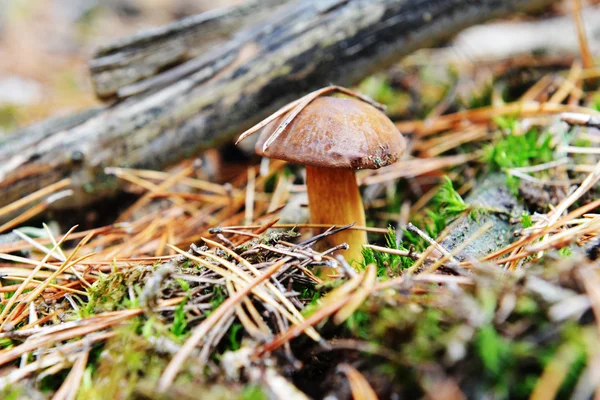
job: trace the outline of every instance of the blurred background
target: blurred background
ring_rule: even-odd
[[[98,104],[91,87],[87,65],[95,49],[141,30],[162,25],[175,20],[215,8],[242,4],[243,0],[0,0],[0,134],[22,127],[50,116],[60,116]],[[530,60],[542,54],[556,56],[553,62],[562,61],[568,67],[579,50],[571,12],[572,1],[560,1],[540,14],[514,18],[508,23],[498,22],[466,30],[455,39],[448,53],[417,55],[403,62],[404,66],[417,64],[427,67],[433,61],[444,64],[444,70],[458,59],[463,80],[470,69],[480,75],[486,61],[511,60],[521,54]],[[406,88],[393,96],[387,96],[381,91],[380,79],[371,79],[363,83],[358,89],[388,105],[390,114],[402,114],[401,110],[409,101]],[[600,11],[597,6],[598,0],[581,1],[590,49],[596,52],[600,47]],[[440,100],[440,96],[434,96],[429,107],[434,107]],[[387,104],[386,97],[392,97],[397,104]],[[448,87],[440,84],[442,94]],[[470,76],[473,83],[478,77]],[[466,70],[464,60],[469,60]]]
[[[142,29],[156,26],[213,8],[239,4],[244,0],[34,0],[0,0],[0,133],[9,131],[49,116],[63,115],[98,103],[94,96],[88,77],[87,64],[95,48],[119,38],[130,35]]]

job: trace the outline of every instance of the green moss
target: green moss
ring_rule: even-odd
[[[592,98],[592,101],[590,106],[597,111],[600,111],[600,93],[595,93]]]
[[[443,348],[440,340],[442,333],[441,325],[443,316],[441,310],[432,309],[428,309],[423,311],[415,321],[414,329],[412,335],[411,345],[404,348],[402,352],[407,356],[408,362],[418,364],[433,360]]]
[[[79,399],[122,398],[127,398],[131,396],[138,381],[145,375],[159,376],[161,368],[166,364],[150,352],[152,346],[147,340],[137,334],[139,327],[140,320],[136,319],[119,330],[119,331],[106,345],[94,370],[86,371],[87,377],[84,381],[79,393]]]
[[[179,304],[175,310],[173,322],[171,326],[171,333],[177,337],[183,337],[187,330],[187,317],[185,311],[185,306],[187,299]]]
[[[247,385],[242,391],[240,396],[240,400],[268,400],[269,397],[264,392],[260,386],[252,385]]]
[[[521,223],[524,229],[525,228],[529,228],[533,226],[532,218],[530,214],[526,213],[523,213],[521,216]]]
[[[373,340],[369,333],[369,324],[371,323],[371,319],[369,313],[363,310],[357,310],[344,323],[347,328],[357,337],[367,340]]]
[[[106,277],[102,277],[92,285],[88,292],[89,296],[87,305],[80,310],[80,317],[87,317],[101,312],[118,310],[127,308],[131,303],[127,296],[128,289],[127,282],[127,274],[118,272],[110,274]]]
[[[499,117],[494,119],[497,125],[505,132],[505,136],[500,140],[486,148],[485,160],[496,170],[525,167],[545,162],[552,161],[554,154],[554,150],[551,143],[552,136],[547,132],[539,132],[537,128],[533,128],[522,134],[517,134],[518,130],[518,122],[515,118]]]
[[[323,293],[320,291],[312,287],[300,286],[297,288],[293,288],[295,291],[295,289],[299,289],[300,290],[300,294],[299,299],[305,301],[307,301],[309,305],[312,304],[316,304],[322,295]]]
[[[495,378],[499,376],[505,359],[508,355],[508,346],[492,325],[484,325],[479,331],[476,338],[476,343],[477,353],[487,373]]]
[[[446,176],[443,180],[437,192],[428,206],[421,215],[414,216],[413,223],[417,226],[422,227],[430,237],[436,238],[444,229],[450,223],[463,213],[468,212],[476,219],[480,213],[484,213],[487,211],[472,207],[466,203],[454,188],[452,181]],[[405,237],[408,245],[414,245],[417,250],[421,251],[428,247],[429,244],[419,236],[411,232],[405,232]]]
[[[0,398],[4,399],[5,400],[22,400],[27,398],[24,389],[18,386],[12,385],[10,385],[0,390]]]
[[[7,338],[1,338],[0,341],[0,349],[5,350],[10,348],[13,347],[13,343],[11,339]]]
[[[18,109],[16,106],[8,105],[2,105],[0,108],[0,128],[5,129],[3,130],[9,131],[17,128],[18,124]]]
[[[586,328],[571,322],[567,322],[562,332],[562,337],[564,344],[557,351],[555,357],[561,357],[561,364],[567,366],[568,370],[557,395],[557,399],[569,399],[588,363],[588,359],[594,356],[597,345],[596,340],[596,332],[592,331],[596,327],[590,327]]]
[[[558,251],[559,254],[563,257],[567,257],[572,255],[572,251],[570,247],[566,246],[567,247],[560,248]]]
[[[517,301],[515,307],[516,312],[525,316],[530,315],[534,315],[539,313],[539,306],[535,300],[528,296],[520,296]]]
[[[373,264],[377,265],[377,276],[381,278],[393,277],[399,275],[401,271],[413,265],[414,261],[409,257],[392,254],[371,249],[365,247],[363,250],[363,261],[361,265],[361,269],[365,269],[366,265]],[[385,235],[386,247],[392,249],[404,251],[408,251],[408,249],[397,243],[396,232],[393,228],[390,227],[387,234]]]
[[[471,91],[469,97],[461,102],[465,108],[470,109],[484,107],[492,105],[492,96],[494,88],[491,81],[486,83],[479,91]]]
[[[215,309],[225,301],[227,297],[227,295],[226,291],[224,287],[220,285],[214,285],[212,288],[213,295],[210,300],[212,307],[213,311]]]
[[[575,321],[557,324],[548,318],[548,303],[527,291],[524,281],[510,275],[501,280],[488,280],[473,276],[476,286],[468,290],[441,290],[435,285],[431,285],[429,294],[416,296],[404,291],[389,298],[383,296],[371,298],[343,325],[351,337],[377,344],[388,356],[384,359],[373,359],[373,365],[365,368],[383,368],[390,382],[395,382],[397,391],[407,398],[418,397],[431,386],[431,380],[440,373],[457,382],[468,398],[527,399],[548,364],[561,360],[559,349],[568,347],[570,356],[567,374],[560,389],[559,398],[569,398],[587,364],[591,348],[598,346],[599,338],[593,323],[589,326],[579,324]],[[507,295],[515,297],[515,304],[508,315],[498,320],[498,313],[502,314]]]
[[[374,75],[363,80],[359,86],[358,91],[366,95],[387,107],[387,112],[391,114],[400,113],[410,105],[410,98],[408,94],[403,91],[396,90],[391,86],[388,78],[384,75]]]
[[[187,292],[190,288],[189,282],[183,279],[179,278],[175,278],[175,280],[181,287],[181,289]]]
[[[518,168],[530,166],[552,161],[554,158],[554,148],[552,142],[552,136],[547,132],[540,132],[537,128],[533,128],[522,134],[517,134],[518,130],[518,120],[511,117],[499,117],[494,119],[496,123],[504,132],[504,137],[486,147],[484,154],[484,160],[490,167],[492,171],[498,171],[513,168]],[[518,190],[519,178],[507,174],[507,184],[512,191],[516,194]]]
[[[433,200],[433,205],[437,214],[442,218],[449,219],[458,215],[468,209],[468,207],[458,192],[454,188],[452,182],[448,176],[444,176],[442,184]]]
[[[229,341],[228,346],[228,350],[235,351],[241,348],[241,341],[243,330],[243,326],[239,323],[235,323],[230,327],[228,337]]]

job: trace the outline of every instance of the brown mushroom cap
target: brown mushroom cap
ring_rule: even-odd
[[[278,138],[263,153],[263,145],[283,120],[284,115],[263,128],[255,148],[258,155],[316,167],[358,169],[376,169],[396,162],[406,147],[405,139],[385,114],[369,104],[353,98],[319,97],[307,105],[286,128]]]

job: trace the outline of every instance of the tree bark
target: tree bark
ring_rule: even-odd
[[[74,117],[45,122],[15,133],[0,144],[0,205],[4,205],[66,176],[71,176],[76,197],[67,199],[71,207],[112,194],[117,188],[117,182],[104,174],[104,167],[113,166],[159,169],[231,138],[284,104],[308,92],[331,83],[348,86],[419,48],[436,44],[468,26],[521,11],[533,10],[549,4],[554,0],[306,0],[296,1],[256,0],[247,6],[192,18],[184,22],[153,30],[102,49],[91,63],[92,79],[100,97],[116,97],[117,101],[105,108],[81,113]]]
[[[210,68],[218,59],[218,55],[222,55],[225,59],[220,61],[223,66],[233,62],[238,42],[250,39],[250,35],[237,38],[236,33],[247,27],[260,23],[277,8],[291,0],[250,0],[240,6],[216,9],[160,27],[148,30],[100,48],[90,62],[91,79],[98,97],[103,98],[116,97],[122,98],[174,82],[178,78],[207,67],[215,73],[219,68]]]

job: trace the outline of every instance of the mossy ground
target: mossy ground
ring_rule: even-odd
[[[85,265],[77,272],[94,282],[88,287],[79,284],[77,275],[58,275],[32,304],[40,317],[48,317],[40,326],[44,333],[68,323],[88,324],[122,315],[124,319],[86,334],[47,343],[2,363],[2,392],[2,399],[48,398],[70,384],[71,371],[81,371],[75,396],[80,399],[129,398],[162,399],[212,398],[258,400],[273,396],[272,382],[263,377],[274,372],[307,395],[320,398],[332,393],[340,399],[352,398],[353,389],[338,367],[343,364],[353,365],[381,398],[541,398],[591,395],[596,388],[588,379],[600,342],[593,306],[594,289],[587,286],[597,275],[597,230],[573,232],[562,241],[550,242],[573,227],[596,223],[595,207],[552,229],[542,224],[588,175],[596,160],[592,154],[566,153],[565,146],[595,147],[594,137],[586,129],[563,124],[555,114],[533,121],[519,110],[472,121],[467,117],[440,130],[434,122],[468,109],[494,106],[497,111],[521,98],[535,82],[515,81],[510,70],[486,80],[478,87],[463,88],[460,81],[482,82],[456,66],[406,66],[368,79],[357,88],[388,106],[388,112],[403,127],[414,128],[404,132],[411,141],[412,154],[424,167],[449,157],[469,156],[466,160],[425,169],[365,187],[363,191],[370,226],[388,229],[388,234],[370,233],[370,241],[388,250],[364,249],[364,261],[357,269],[359,279],[344,274],[322,283],[310,273],[333,260],[298,251],[296,244],[312,237],[309,231],[301,229],[207,230],[217,224],[234,225],[243,222],[248,175],[246,170],[219,193],[182,211],[167,201],[156,200],[148,207],[137,210],[140,219],[112,230],[84,251],[99,253],[98,264]],[[263,349],[288,332],[293,324],[278,310],[255,295],[219,323],[183,362],[170,389],[160,394],[156,388],[165,369],[198,327],[225,304],[244,285],[213,269],[231,263],[238,271],[249,272],[231,253],[203,241],[204,234],[263,271],[292,252],[295,258],[288,271],[277,276],[279,287],[305,319],[332,306],[331,294],[350,286],[358,302],[341,324],[324,317],[313,324],[323,340],[318,343],[302,334],[255,359],[244,358],[245,351]],[[263,177],[257,174],[254,219],[266,229],[276,215],[268,213],[286,202],[274,203],[275,193],[289,195],[292,183],[302,185],[302,168],[278,165]],[[0,339],[0,358],[24,347],[33,335],[18,336],[19,331],[36,326],[17,304],[6,310],[24,316],[5,328]],[[65,357],[86,354],[86,363],[81,367],[72,359],[36,370],[15,381],[14,374],[39,361],[38,352],[53,356],[64,351]],[[583,90],[577,105],[600,112],[600,101],[592,82],[578,82]],[[190,240],[199,246],[188,251],[202,262],[180,256],[169,261],[147,257],[168,254],[167,241],[187,250]],[[439,266],[426,256],[431,246],[426,235],[454,254]],[[491,259],[483,259],[537,228],[548,231]],[[598,198],[597,186],[590,187],[566,209],[574,211]],[[44,254],[27,247],[24,254],[37,262]],[[231,357],[245,361],[230,377]],[[376,283],[366,284],[370,264],[375,266]],[[2,286],[21,285],[22,279],[2,278]],[[567,162],[538,170],[527,169],[568,158]],[[4,292],[2,309],[16,293],[14,288]],[[557,91],[556,86],[548,86],[541,102]],[[470,139],[462,136],[467,129],[481,130]],[[69,344],[82,344],[80,350],[68,353]],[[409,163],[400,162],[392,171],[409,168]],[[19,297],[19,302],[35,288],[27,287]],[[409,222],[426,234],[405,229]],[[568,71],[553,69],[552,73],[564,77]],[[61,290],[68,284],[82,293]],[[529,247],[549,244],[535,253]],[[159,215],[141,224],[145,215]],[[97,333],[108,335],[101,340],[94,340]],[[16,266],[23,266],[23,260],[11,261]]]

